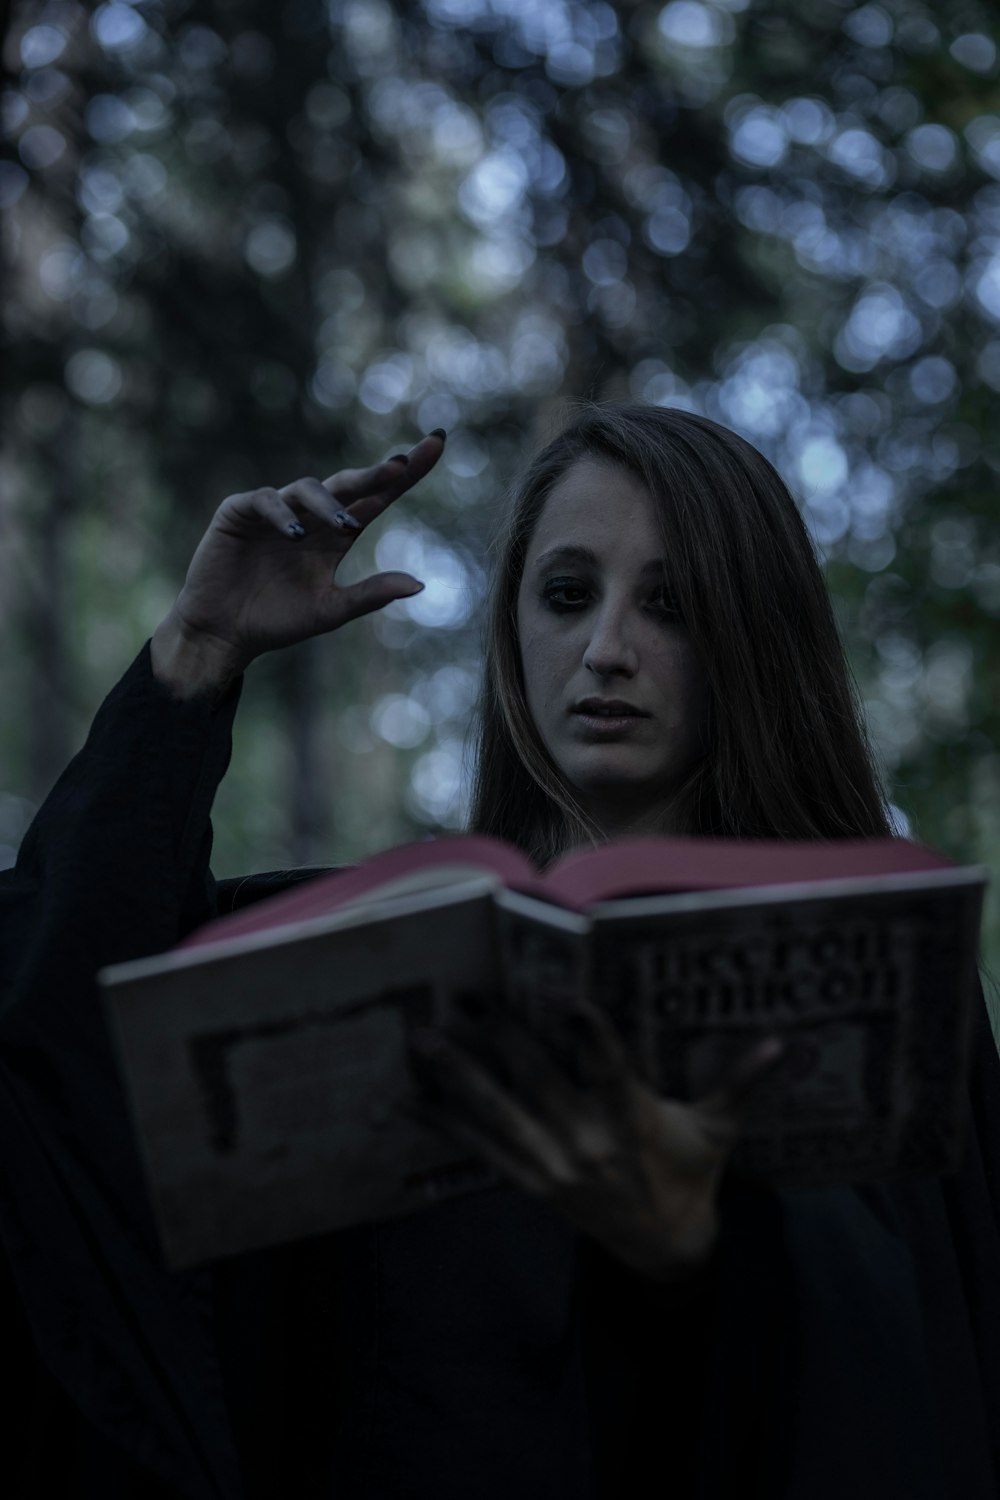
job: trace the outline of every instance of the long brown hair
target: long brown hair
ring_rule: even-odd
[[[489,596],[470,828],[508,840],[544,865],[563,850],[601,837],[561,779],[538,734],[525,701],[517,626],[517,602],[527,549],[548,494],[568,468],[583,457],[611,461],[641,480],[656,504],[674,598],[710,688],[708,749],[672,799],[672,820],[691,834],[735,838],[826,839],[893,835],[859,700],[812,544],[790,493],[770,463],[744,439],[715,422],[686,411],[632,403],[585,404],[564,429],[538,453],[515,486],[509,518],[500,539]]]

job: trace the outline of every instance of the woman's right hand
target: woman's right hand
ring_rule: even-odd
[[[221,503],[194,554],[181,592],[153,639],[153,672],[168,679],[182,652],[198,659],[203,675],[220,681],[238,676],[257,655],[335,630],[346,622],[414,593],[423,585],[403,572],[377,573],[350,585],[337,584],[336,571],[362,530],[433,467],[443,452],[444,434],[434,433],[422,439],[408,454],[362,470],[341,470],[323,481],[305,477],[278,490],[265,488],[228,497]]]

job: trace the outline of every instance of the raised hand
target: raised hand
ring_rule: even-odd
[[[418,591],[422,584],[405,573],[379,573],[347,586],[337,583],[337,569],[362,531],[431,469],[443,453],[444,433],[433,433],[409,451],[366,469],[341,470],[324,480],[304,477],[279,489],[263,488],[228,497],[221,503],[194,554],[182,590],[154,639],[154,672],[183,643],[195,646],[202,657],[212,657],[218,677],[238,675],[257,655],[338,629],[344,623]]]

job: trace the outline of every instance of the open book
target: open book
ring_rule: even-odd
[[[518,851],[498,841],[462,835],[386,851],[356,869],[324,875],[208,925],[166,954],[101,970],[100,978],[169,1265],[177,1266],[415,1210],[498,1179],[492,1170],[411,1112],[421,1093],[408,1061],[407,1030],[413,1024],[445,1025],[483,994],[495,994],[539,1033],[572,1078],[575,1058],[561,1012],[579,995],[602,1008],[615,1024],[638,1076],[665,1096],[689,1101],[706,1093],[755,1041],[774,1032],[786,1038],[786,1054],[751,1117],[733,1159],[733,1167],[777,1182],[811,1183],[948,1172],[958,1163],[985,868],[958,866],[925,847],[902,839],[814,842],[635,839],[568,856],[541,876]]]

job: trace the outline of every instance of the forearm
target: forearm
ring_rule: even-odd
[[[4,1000],[8,1007],[33,993],[44,1010],[64,991],[76,994],[102,965],[168,948],[187,930],[213,915],[207,884],[211,805],[231,754],[231,725],[239,697],[238,681],[218,706],[204,700],[176,701],[154,677],[145,647],[99,709],[85,744],[54,785],[23,840],[15,868],[0,875],[0,974],[5,975]]]

